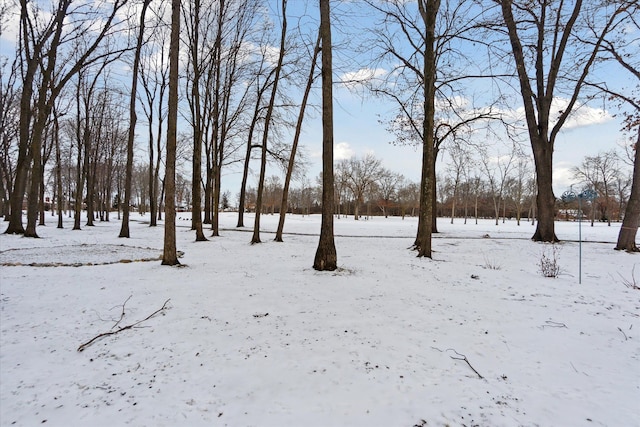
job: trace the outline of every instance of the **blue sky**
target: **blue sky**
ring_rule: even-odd
[[[421,150],[417,147],[403,147],[389,144],[394,138],[379,121],[391,118],[396,112],[395,105],[382,99],[369,96],[360,97],[339,85],[334,89],[335,153],[337,158],[347,155],[363,156],[368,153],[372,153],[382,160],[385,167],[393,171],[401,173],[408,179],[418,182],[420,178],[421,160]],[[558,196],[575,181],[570,171],[572,167],[578,166],[585,156],[590,156],[613,149],[625,142],[626,138],[621,132],[621,119],[614,117],[617,112],[613,103],[604,101],[604,97],[600,97],[590,104],[582,106],[568,122],[556,140],[554,159],[554,190]],[[303,141],[314,162],[309,174],[315,177],[320,170],[321,129],[319,117],[308,119]],[[619,87],[632,86],[631,75],[621,70],[616,66],[605,67],[601,65],[598,74],[606,77],[609,84]],[[357,27],[365,27],[375,21],[365,16],[361,15],[350,22],[350,17],[341,16],[337,24],[358,22],[353,25],[355,30],[349,29],[347,37],[357,33]],[[354,73],[366,69],[366,52],[362,57],[351,54],[361,60],[360,64],[355,63],[348,69],[342,69],[334,74],[334,81],[338,81],[344,73]],[[517,95],[508,115],[515,116],[522,107],[521,99]],[[347,10],[352,11],[350,2],[338,2],[337,14]],[[437,169],[443,173],[446,166],[446,156],[443,152]],[[352,52],[341,52],[338,47],[337,59],[348,57]],[[343,37],[343,29],[334,29],[334,39]],[[524,147],[530,152],[530,147],[527,142]],[[310,8],[309,13],[316,12]]]
[[[379,121],[391,118],[396,112],[394,105],[382,99],[355,93],[336,82],[334,93],[335,158],[339,159],[349,156],[361,156],[370,153],[381,159],[386,168],[402,174],[409,180],[419,182],[421,163],[421,152],[419,147],[403,147],[389,144],[394,138]],[[559,136],[555,146],[554,177],[556,195],[560,195],[573,181],[569,170],[580,163],[584,157],[615,148],[624,140],[619,119],[611,116],[616,112],[612,103],[591,103],[573,127],[567,127]],[[354,51],[354,39],[364,35],[362,28],[373,25],[374,20],[360,12],[364,9],[354,8],[355,1],[331,2],[338,17],[334,20],[333,39],[337,44],[347,38],[353,43],[349,46],[336,46],[334,54],[334,81],[338,82],[345,74],[367,70],[369,52],[365,50]],[[313,183],[321,170],[321,126],[319,113],[312,113],[307,116],[301,142],[310,162],[307,176]],[[289,24],[294,25],[299,19],[313,31],[318,21],[317,1],[289,0]],[[17,27],[11,23],[5,30],[0,41],[0,54],[12,53]],[[239,189],[240,172],[230,169],[225,172],[223,187],[228,189],[235,195]],[[608,80],[618,83],[629,82],[631,78],[613,66],[607,70]],[[269,0],[276,22],[280,0]],[[314,103],[319,104],[318,82],[312,99]],[[280,170],[274,167],[267,171],[268,175],[279,174]],[[440,171],[444,171],[445,163],[441,160],[438,166]],[[520,108],[519,103],[514,103],[513,110]],[[145,131],[140,128],[137,135],[144,135]],[[442,155],[441,159],[446,159],[446,155]],[[387,71],[383,65],[382,71]]]

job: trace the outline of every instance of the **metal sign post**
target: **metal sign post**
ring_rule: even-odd
[[[586,200],[591,201],[598,197],[597,192],[593,190],[588,188],[577,194],[574,192],[573,187],[564,192],[561,198],[563,202],[567,203],[578,199],[578,211],[579,233],[579,284],[581,284],[581,276],[582,268],[581,270],[582,260],[582,245],[581,228],[582,208],[581,204],[582,200]]]

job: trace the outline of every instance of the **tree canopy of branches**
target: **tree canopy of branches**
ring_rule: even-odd
[[[122,27],[118,14],[127,1],[120,0],[110,3],[76,5],[70,0],[59,1],[51,11],[40,10],[42,4],[20,0],[20,64],[22,79],[19,126],[19,143],[16,176],[12,193],[10,220],[6,233],[37,237],[36,226],[38,211],[38,195],[42,178],[41,157],[43,135],[56,100],[69,81],[83,68],[107,55],[117,54],[104,42]],[[31,166],[31,179],[27,209],[27,229],[22,225],[22,207],[27,181],[27,174]],[[98,21],[100,30],[92,31]]]
[[[631,2],[624,0],[601,3],[578,0],[574,2],[552,1],[534,2],[514,0],[503,0],[499,2],[501,21],[497,26],[499,32],[506,30],[521,97],[524,107],[527,132],[534,156],[537,182],[537,200],[538,220],[537,227],[532,239],[536,241],[557,242],[554,225],[554,208],[556,200],[552,187],[553,155],[556,138],[571,114],[579,105],[580,95],[586,84],[586,79],[596,60],[603,40],[615,27],[622,24],[627,18],[624,12]],[[552,107],[563,95],[565,104],[556,117],[552,116]],[[591,41],[588,49],[577,48],[585,40]],[[598,22],[598,28],[589,28],[588,22]]]

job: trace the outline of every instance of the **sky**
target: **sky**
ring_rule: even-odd
[[[338,44],[334,52],[334,140],[335,144],[334,155],[336,160],[356,156],[361,157],[367,154],[372,154],[381,159],[386,169],[403,174],[409,180],[418,182],[420,178],[421,162],[421,151],[419,147],[391,145],[394,138],[379,121],[387,121],[396,114],[395,106],[386,100],[368,95],[358,87],[341,85],[340,80],[354,75],[372,73],[382,76],[389,71],[390,64],[382,64],[382,68],[376,68],[366,61],[370,52],[354,50],[358,35],[364,36],[362,28],[375,23],[374,19],[353,8],[352,2],[333,2],[335,15],[333,35]],[[565,126],[555,145],[554,160],[554,189],[557,196],[575,182],[570,169],[578,166],[585,156],[593,155],[616,148],[626,140],[620,131],[621,126],[620,119],[615,116],[615,105],[599,101],[585,108],[587,112]],[[317,112],[307,114],[301,142],[309,164],[307,178],[313,183],[321,170],[321,129],[320,116]],[[298,18],[307,26],[317,26],[317,12],[315,2],[291,1],[289,5],[289,16],[294,23]],[[225,171],[223,186],[236,195],[239,188],[241,170],[232,168]],[[11,23],[0,37],[0,52],[11,52],[17,28]],[[630,81],[629,76],[614,67],[607,70],[608,78],[617,84]],[[274,21],[277,25],[279,1],[271,0],[269,4]],[[437,167],[439,173],[444,173],[447,165],[447,154],[443,152]],[[516,101],[508,115],[515,116],[523,110],[515,97]],[[312,98],[313,102],[320,104],[318,84]],[[254,184],[257,179],[258,167],[256,162],[252,164]],[[280,170],[273,167],[266,174],[280,174]],[[139,129],[137,135],[146,135],[144,129]],[[482,131],[475,137],[482,143]],[[343,39],[349,39],[350,44],[342,44]]]
[[[396,106],[386,100],[365,95],[360,97],[338,84],[338,89],[334,91],[334,114],[336,153],[360,156],[371,153],[382,159],[386,168],[402,173],[407,178],[419,183],[421,166],[421,147],[402,147],[391,144],[394,138],[379,121],[387,121],[397,113]],[[558,197],[571,185],[577,183],[570,169],[580,165],[585,156],[591,156],[617,148],[628,141],[628,136],[621,133],[621,119],[614,116],[619,112],[613,102],[605,102],[604,96],[600,96],[588,105],[581,106],[569,119],[558,136],[554,152],[554,191]],[[606,75],[608,85],[618,87],[634,87],[629,73],[615,66],[608,66],[600,64],[597,71],[598,78]],[[389,64],[380,68],[373,68],[365,66],[338,74],[338,81],[346,74],[380,75],[389,72]],[[522,101],[518,94],[513,100],[511,110],[504,110],[505,115],[509,117],[519,117],[524,124]],[[448,163],[446,151],[441,153],[437,168],[439,173],[444,173]],[[483,138],[484,132],[480,129],[472,138],[478,145],[486,142]],[[552,111],[557,111],[563,108],[566,103],[559,99]],[[529,140],[523,139],[522,147],[531,155]],[[508,137],[504,134],[503,150],[508,150]],[[366,26],[365,22],[375,22],[374,18],[365,18],[360,27]],[[320,148],[312,151],[319,160]],[[312,136],[307,134],[309,144],[314,144]],[[316,119],[313,129],[320,129]],[[339,8],[346,3],[339,2]],[[319,142],[315,142],[315,146],[319,148]]]

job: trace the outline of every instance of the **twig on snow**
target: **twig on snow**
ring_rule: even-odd
[[[576,373],[580,373],[586,376],[590,377],[590,375],[583,371],[578,371],[571,361],[570,360],[570,364]]]
[[[580,373],[579,372],[575,367],[571,361],[570,364],[576,373]]]
[[[465,361],[470,368],[477,374],[480,379],[484,379],[484,378],[470,363],[465,355],[459,353],[454,349],[447,349],[447,351],[451,350],[452,351],[459,357],[450,356],[452,359],[457,360],[461,360]]]
[[[566,328],[568,327],[563,323],[557,322],[556,322],[548,320],[548,321],[544,322],[547,324],[541,326],[541,328],[547,327]]]
[[[616,328],[622,333],[625,339],[626,342],[628,339],[627,335],[624,332],[620,327]]]
[[[132,324],[122,327],[114,331],[105,332],[100,334],[83,344],[78,347],[77,351],[81,352],[96,341],[102,338],[107,336],[114,335],[125,330],[134,328],[136,326],[150,319],[159,313],[165,310],[170,299],[167,299],[164,303],[162,307],[155,311],[145,318]],[[123,305],[123,313],[124,311],[124,303]]]

